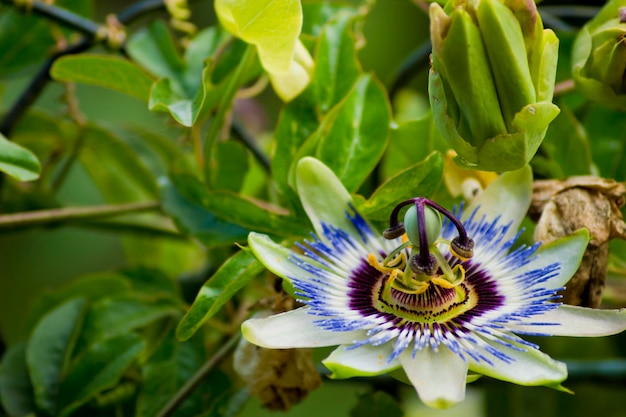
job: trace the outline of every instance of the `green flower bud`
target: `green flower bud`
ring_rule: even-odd
[[[502,171],[519,169],[531,159],[542,141],[549,124],[558,114],[559,108],[551,103],[558,55],[558,40],[552,31],[544,29],[533,0],[450,0],[443,10],[436,2],[430,5],[431,37],[433,46],[432,63],[429,78],[429,95],[436,125],[458,154],[456,162],[466,167],[491,171]]]
[[[423,227],[425,227],[427,240],[429,246],[433,244],[441,234],[442,220],[440,213],[427,205],[424,205],[424,223]],[[405,214],[404,219],[404,225],[408,240],[416,247],[419,247],[419,237],[420,223],[418,220],[417,209],[415,205],[411,205]]]
[[[583,27],[579,33],[573,45],[573,75],[577,88],[590,99],[611,108],[622,111],[626,110],[626,0],[612,0],[605,5],[598,15]]]

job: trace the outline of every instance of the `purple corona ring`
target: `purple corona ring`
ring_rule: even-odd
[[[626,312],[622,310],[595,310],[562,305],[557,294],[577,269],[588,240],[588,231],[582,230],[547,245],[516,245],[519,226],[530,204],[532,180],[530,168],[503,174],[465,208],[451,213],[430,200],[418,198],[403,202],[392,211],[390,227],[383,233],[376,231],[356,210],[349,194],[329,168],[314,158],[304,158],[297,164],[296,177],[298,192],[314,229],[311,238],[300,242],[291,250],[274,243],[268,236],[250,233],[249,247],[267,268],[290,283],[297,299],[305,305],[299,309],[261,319],[247,320],[242,327],[243,335],[252,343],[268,348],[289,348],[339,346],[323,362],[334,379],[390,373],[411,383],[424,403],[432,407],[445,408],[464,400],[466,383],[483,375],[524,385],[544,385],[559,389],[567,376],[566,365],[552,359],[520,336],[529,335],[603,336],[626,329]],[[412,207],[401,224],[397,218],[403,206]]]

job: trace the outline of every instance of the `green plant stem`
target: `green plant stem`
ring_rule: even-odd
[[[194,374],[191,378],[170,400],[161,410],[157,416],[158,417],[167,417],[173,414],[178,408],[197,387],[216,365],[220,363],[226,356],[237,344],[240,338],[240,334],[236,333]]]
[[[160,209],[160,203],[152,201],[148,202],[82,207],[71,207],[43,210],[23,212],[11,214],[0,215],[0,229],[18,229],[58,223],[63,223],[110,217],[126,214]]]
[[[240,86],[241,80],[244,70],[248,65],[255,53],[255,47],[248,45],[240,62],[230,77],[221,100],[216,113],[211,122],[204,145],[205,180],[210,187],[213,182],[211,176],[215,169],[216,161],[214,157],[214,150],[222,128],[226,114],[231,108],[235,96]]]

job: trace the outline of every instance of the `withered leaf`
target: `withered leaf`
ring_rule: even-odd
[[[608,249],[609,241],[614,238],[626,239],[626,225],[623,221],[620,209],[626,201],[626,186],[611,179],[605,179],[592,176],[578,176],[562,180],[539,180],[534,182],[532,203],[529,212],[530,217],[537,221],[534,239],[546,243],[570,234],[581,228],[587,228],[590,234],[590,240],[579,268],[573,277],[566,285],[566,289],[563,293],[563,303],[596,308],[600,305],[607,275]]]

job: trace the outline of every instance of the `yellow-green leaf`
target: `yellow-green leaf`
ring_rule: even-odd
[[[222,24],[227,30],[248,43],[253,44],[258,48],[259,56],[264,68],[269,72],[274,73],[287,72],[291,64],[297,39],[300,33],[302,25],[302,8],[299,0],[216,0],[215,5],[216,13]]]

